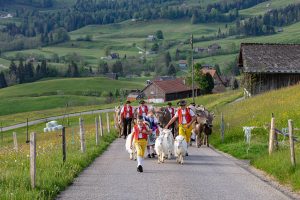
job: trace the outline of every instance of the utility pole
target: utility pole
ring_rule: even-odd
[[[191,47],[191,51],[192,51],[191,55],[192,59],[191,57],[192,61],[191,59],[192,67],[192,90],[193,104],[195,101],[195,97],[194,82],[194,66],[193,51],[193,35],[192,33],[190,41]]]

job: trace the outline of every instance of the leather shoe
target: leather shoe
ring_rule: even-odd
[[[186,156],[188,156],[188,153],[186,153]]]
[[[138,172],[143,172],[143,168],[140,164],[137,168]]]

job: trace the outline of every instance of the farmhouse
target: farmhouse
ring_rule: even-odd
[[[155,80],[148,85],[143,89],[143,93],[145,94],[145,98],[148,99],[148,102],[158,103],[162,103],[162,102],[180,99],[191,97],[192,97],[192,91],[191,87],[187,86],[184,79],[174,79],[172,80]],[[200,94],[200,91],[201,90],[197,89],[195,90],[196,94]]]
[[[296,84],[300,81],[300,44],[265,44],[249,43],[241,44],[238,63],[244,74],[245,90],[252,95],[258,94],[267,91]]]
[[[180,69],[181,67],[182,69],[187,68],[187,61],[185,60],[180,60],[178,66],[179,64]]]
[[[211,68],[204,67],[206,68],[202,68],[201,71],[204,74],[209,73],[212,77],[214,81],[214,88],[212,92],[215,93],[225,92],[226,90],[226,84],[222,79],[215,69]]]

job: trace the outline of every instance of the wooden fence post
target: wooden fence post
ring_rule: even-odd
[[[17,136],[16,132],[13,132],[13,138],[14,144],[14,148],[16,152],[18,151],[18,147]]]
[[[222,143],[224,143],[224,139],[225,127],[223,113],[221,113],[221,135]]]
[[[95,134],[96,140],[96,145],[99,145],[99,140],[98,142],[99,136],[99,120],[97,116],[95,119],[95,120],[96,136]]]
[[[289,136],[290,149],[291,161],[292,166],[294,167],[296,166],[295,153],[294,145],[293,132],[293,122],[290,118],[290,120],[288,120]]]
[[[65,127],[63,127],[62,130],[62,147],[63,161],[64,163],[66,160],[66,138],[65,131]]]
[[[106,113],[107,125],[107,132],[110,133],[110,124],[109,113]]]
[[[101,112],[99,116],[99,122],[100,120],[99,124],[100,122],[100,135],[102,138],[103,134],[103,126]]]
[[[36,133],[32,132],[34,133],[31,133],[30,138],[30,169],[31,183],[31,187],[34,188],[35,188],[36,180]]]
[[[273,115],[272,113],[272,115],[271,124],[269,138],[269,155],[271,155],[274,149],[274,145],[275,129],[275,119]]]
[[[81,148],[81,152],[84,153],[86,149],[85,144],[85,136],[83,124],[83,119],[81,118],[79,118],[80,130],[80,136]]]

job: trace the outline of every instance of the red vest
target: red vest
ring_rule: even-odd
[[[170,112],[172,119],[174,117],[175,113],[175,109],[171,107],[171,114]],[[169,109],[169,108],[168,107],[168,109]]]
[[[185,112],[186,110],[185,117],[187,123],[191,122],[192,118],[190,114],[189,108],[187,108],[186,107]],[[182,124],[183,119],[182,110],[183,109],[179,108],[178,111],[179,124]]]
[[[125,104],[123,114],[123,118],[126,118],[128,111],[129,113],[129,118],[133,118],[133,111],[132,106],[129,106],[129,110],[127,110],[127,106]]]
[[[145,124],[143,124],[142,129],[141,131],[138,126],[139,125],[135,125],[134,128],[134,138],[135,140],[142,139],[146,139],[147,140],[148,139],[148,135],[143,133],[142,134],[142,138],[139,138],[139,133],[143,131],[144,130],[148,131],[147,130],[147,128]]]
[[[142,116],[143,114],[142,107],[144,107],[144,112],[147,116],[148,112],[148,108],[145,104],[144,106],[139,106],[139,116]]]

